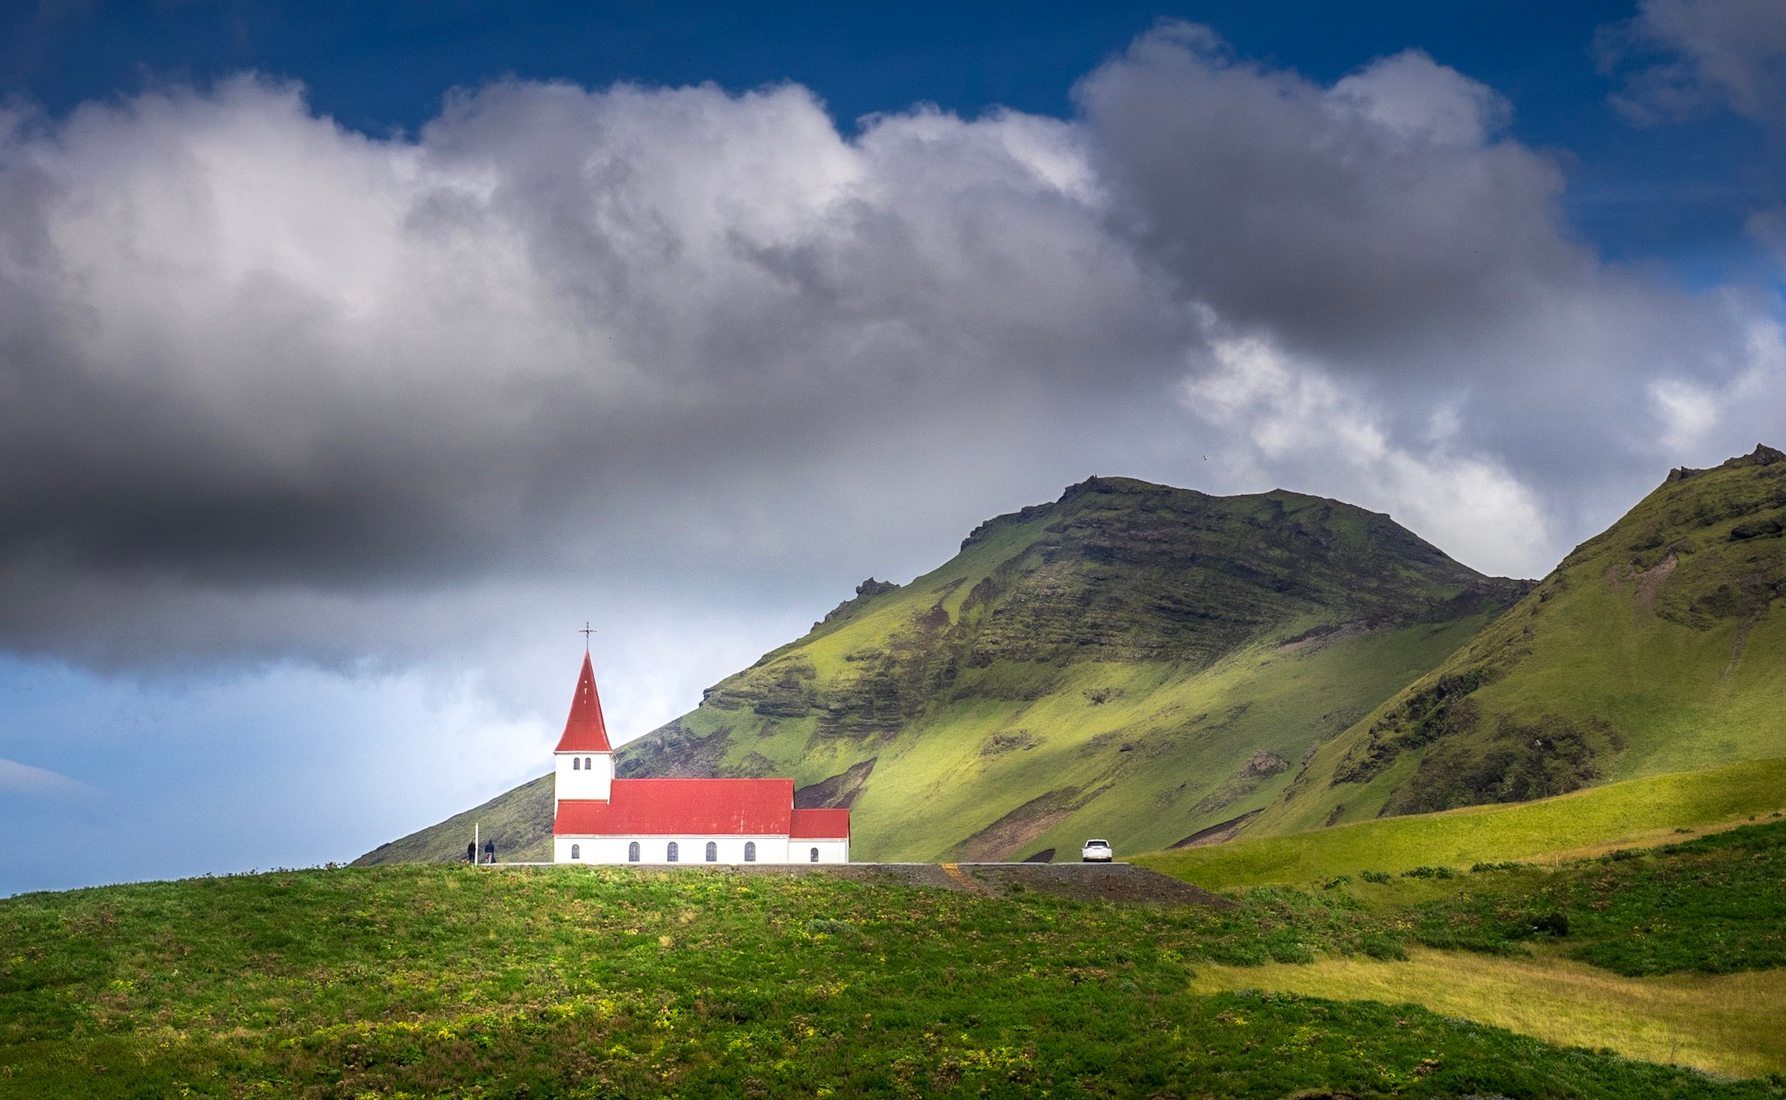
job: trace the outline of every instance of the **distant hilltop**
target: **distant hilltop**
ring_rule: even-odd
[[[792,776],[797,807],[849,807],[854,859],[1073,859],[1086,836],[1109,837],[1121,854],[1483,803],[1519,801],[1649,775],[1786,755],[1786,614],[1786,454],[1761,446],[1708,471],[1677,470],[1628,514],[1536,583],[1478,575],[1389,518],[1342,502],[1285,491],[1222,497],[1125,478],[1092,477],[1058,498],[980,523],[949,562],[903,586],[870,578],[805,634],[708,689],[698,708],[618,751],[620,776]],[[476,810],[543,858],[553,816],[549,784],[535,780]],[[453,858],[470,812],[367,854],[365,862]]]
[[[1166,846],[1258,808],[1281,793],[1307,754],[1444,656],[1528,590],[1527,582],[1484,577],[1384,516],[1342,502],[1283,491],[1224,498],[1125,478],[1095,477],[1070,487],[1058,499],[979,524],[955,558],[904,586],[871,578],[800,637],[708,689],[698,708],[617,752],[619,776],[792,776],[798,807],[848,807],[852,812],[852,853],[858,859],[1074,859],[1086,836],[1109,837],[1121,852]],[[552,817],[547,789],[530,783],[478,810],[481,819],[502,819],[518,848],[543,855]],[[363,858],[370,862],[463,855],[462,820],[397,841]]]

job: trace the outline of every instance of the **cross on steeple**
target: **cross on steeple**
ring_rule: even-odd
[[[590,627],[589,623],[586,619],[585,627],[578,632],[585,635],[586,647],[586,653],[589,652],[590,642],[590,636],[597,631]]]

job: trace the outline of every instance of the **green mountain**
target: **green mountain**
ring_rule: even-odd
[[[1482,577],[1388,519],[1346,504],[1282,491],[1224,498],[1125,479],[1094,478],[1072,487],[1057,501],[993,519],[972,532],[951,562],[903,586],[869,580],[804,636],[708,690],[699,708],[620,750],[620,775],[792,775],[801,805],[850,805],[858,859],[1002,859],[1072,855],[1086,835],[1108,836],[1121,851],[1157,849],[1223,831],[1276,802],[1307,756],[1448,655],[1528,590],[1526,583]],[[522,823],[497,841],[516,856],[541,855],[550,822],[549,780],[533,782],[472,812],[367,854],[362,863],[461,857],[472,815],[489,828],[494,815]]]
[[[1461,649],[1316,752],[1279,802],[1250,823],[1253,834],[1281,833],[1352,821],[1482,803],[1524,801],[1587,786],[1786,755],[1786,454],[1760,446],[1711,470],[1679,469],[1607,531],[1579,546],[1520,602]]]

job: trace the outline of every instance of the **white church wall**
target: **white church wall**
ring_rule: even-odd
[[[678,845],[678,864],[702,864],[725,865],[746,863],[745,844],[755,843],[755,863],[788,863],[788,838],[777,836],[696,835],[674,836],[602,837],[559,836],[554,838],[554,861],[565,863],[617,864],[632,862],[629,858],[629,845],[636,841],[640,846],[639,864],[669,865],[668,846],[672,841]],[[710,841],[716,845],[716,860],[706,860],[706,846]],[[572,859],[571,850],[574,844],[578,849],[578,856]]]
[[[848,842],[844,840],[790,840],[784,836],[684,835],[678,836],[604,837],[558,836],[554,838],[554,861],[559,863],[622,864],[629,862],[629,845],[636,840],[640,845],[640,865],[669,865],[667,850],[672,841],[679,845],[677,864],[733,865],[751,862],[777,864],[811,862],[811,849],[819,849],[819,862],[828,863],[848,862]],[[755,843],[755,861],[745,859],[745,843]],[[716,844],[716,860],[708,861],[705,855],[708,842]],[[572,858],[573,845],[578,855]]]
[[[610,796],[613,773],[613,759],[610,753],[587,752],[583,753],[555,753],[555,797],[560,800],[569,799],[607,800]]]

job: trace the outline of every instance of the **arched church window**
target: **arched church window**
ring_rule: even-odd
[[[747,841],[744,848],[744,859],[747,863],[756,861],[757,855],[756,845],[754,841]]]
[[[573,843],[570,852],[570,858],[573,860],[580,860],[580,845]]]
[[[819,861],[819,850],[816,846],[810,849],[809,861],[815,863]]]
[[[667,862],[679,862],[679,846],[678,842],[670,841],[667,847]]]
[[[581,770],[582,761],[581,758],[573,758],[573,770]]]
[[[629,862],[639,862],[641,857],[641,848],[639,842],[635,841],[629,844],[628,851],[628,858]]]
[[[592,770],[592,759],[586,756],[583,760],[583,764],[584,770]]]
[[[716,842],[710,841],[706,843],[705,852],[705,860],[708,862],[716,862],[718,854],[718,847]]]

